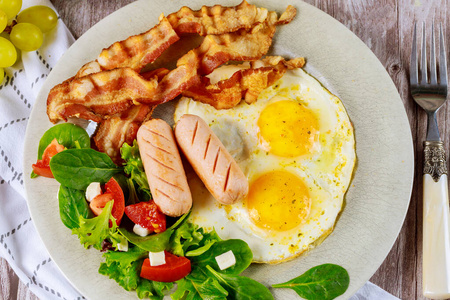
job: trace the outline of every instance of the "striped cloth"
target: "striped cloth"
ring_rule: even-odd
[[[32,108],[39,90],[52,68],[61,56],[74,41],[73,37],[64,24],[59,20],[57,28],[44,35],[44,42],[39,50],[31,52],[24,52],[14,66],[5,69],[5,78],[0,87],[0,256],[5,258],[23,283],[40,299],[84,299],[65,278],[52,260],[37,233],[27,208],[23,183],[23,147],[25,131]],[[48,0],[24,0],[22,9],[35,5],[45,5],[54,8]]]

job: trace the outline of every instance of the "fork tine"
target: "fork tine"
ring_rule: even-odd
[[[434,23],[433,21],[432,28],[431,43],[430,56],[431,54],[430,61],[430,84],[432,84],[436,85],[437,83],[437,77],[436,64],[435,45],[435,44]]]
[[[410,64],[410,84],[417,85],[418,83],[418,65],[417,54],[416,29],[417,25],[415,21],[414,26],[414,31],[413,35],[412,48]]]
[[[427,71],[426,49],[426,39],[425,26],[425,22],[423,22],[422,29],[422,43],[421,62],[421,84],[424,84],[428,82]]]
[[[440,76],[440,84],[443,85],[447,85],[447,68],[446,53],[444,37],[443,33],[442,24],[440,24],[440,62],[439,60],[440,66],[439,70]]]

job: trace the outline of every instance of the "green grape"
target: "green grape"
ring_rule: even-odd
[[[40,28],[40,29],[44,34],[54,28],[57,24],[58,18],[55,12],[51,8],[46,6],[39,5],[37,6],[33,6],[21,11],[17,17],[17,23],[30,23],[35,25]]]
[[[8,19],[13,19],[19,12],[22,6],[22,0],[0,0],[0,9],[4,11],[7,15]]]
[[[11,42],[6,39],[2,37],[0,37],[0,68],[3,68],[12,66],[15,62],[17,58],[17,54],[16,50],[14,46]]]
[[[0,9],[0,32],[3,32],[7,25],[8,19],[7,15],[6,14],[3,10]]]
[[[42,45],[43,41],[43,35],[40,29],[36,26],[32,24],[28,23],[17,23],[12,29],[10,35],[10,39],[13,44],[19,49],[25,51],[33,51],[38,49]]]
[[[16,62],[21,60],[21,56],[22,52],[21,50],[14,46],[16,50],[17,55]],[[0,33],[0,37],[2,37],[8,40],[9,42],[10,40],[10,36],[7,32],[3,31],[5,32]]]
[[[0,85],[1,85],[4,79],[4,75],[5,73],[3,68],[0,68]]]

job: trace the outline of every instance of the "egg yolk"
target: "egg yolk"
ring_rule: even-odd
[[[275,171],[264,174],[258,178],[251,184],[246,202],[250,217],[255,225],[259,227],[272,230],[285,231],[294,228],[303,222],[309,215],[311,204],[311,199],[308,188],[300,178],[290,172],[284,171]]]
[[[258,120],[258,125],[261,135],[265,141],[269,143],[271,153],[283,157],[296,157],[310,153],[313,148],[314,144],[318,139],[318,129],[319,127],[317,117],[308,109],[300,103],[288,100],[282,100],[270,104],[262,111]]]

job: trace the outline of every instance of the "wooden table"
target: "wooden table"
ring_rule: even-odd
[[[423,149],[422,142],[425,138],[426,130],[426,115],[413,101],[409,93],[408,80],[412,30],[414,20],[420,24],[424,21],[430,24],[434,21],[438,24],[442,21],[447,37],[447,49],[449,48],[450,18],[450,2],[443,0],[385,0],[375,1],[353,0],[305,0],[309,3],[319,8],[338,20],[357,35],[374,53],[382,63],[396,85],[404,104],[411,125],[416,155],[416,173],[410,206],[403,227],[395,244],[384,262],[370,280],[401,299],[426,299],[421,295],[422,285],[422,226],[422,179]],[[51,0],[65,23],[76,38],[80,37],[88,29],[107,15],[133,1],[129,0]],[[0,260],[0,298],[36,299],[17,278],[4,260]],[[438,114],[438,122],[446,149],[450,149],[450,141],[447,137],[449,130],[446,125],[450,111],[448,103]],[[295,0],[290,1],[294,5]],[[448,50],[446,55],[450,57]]]

